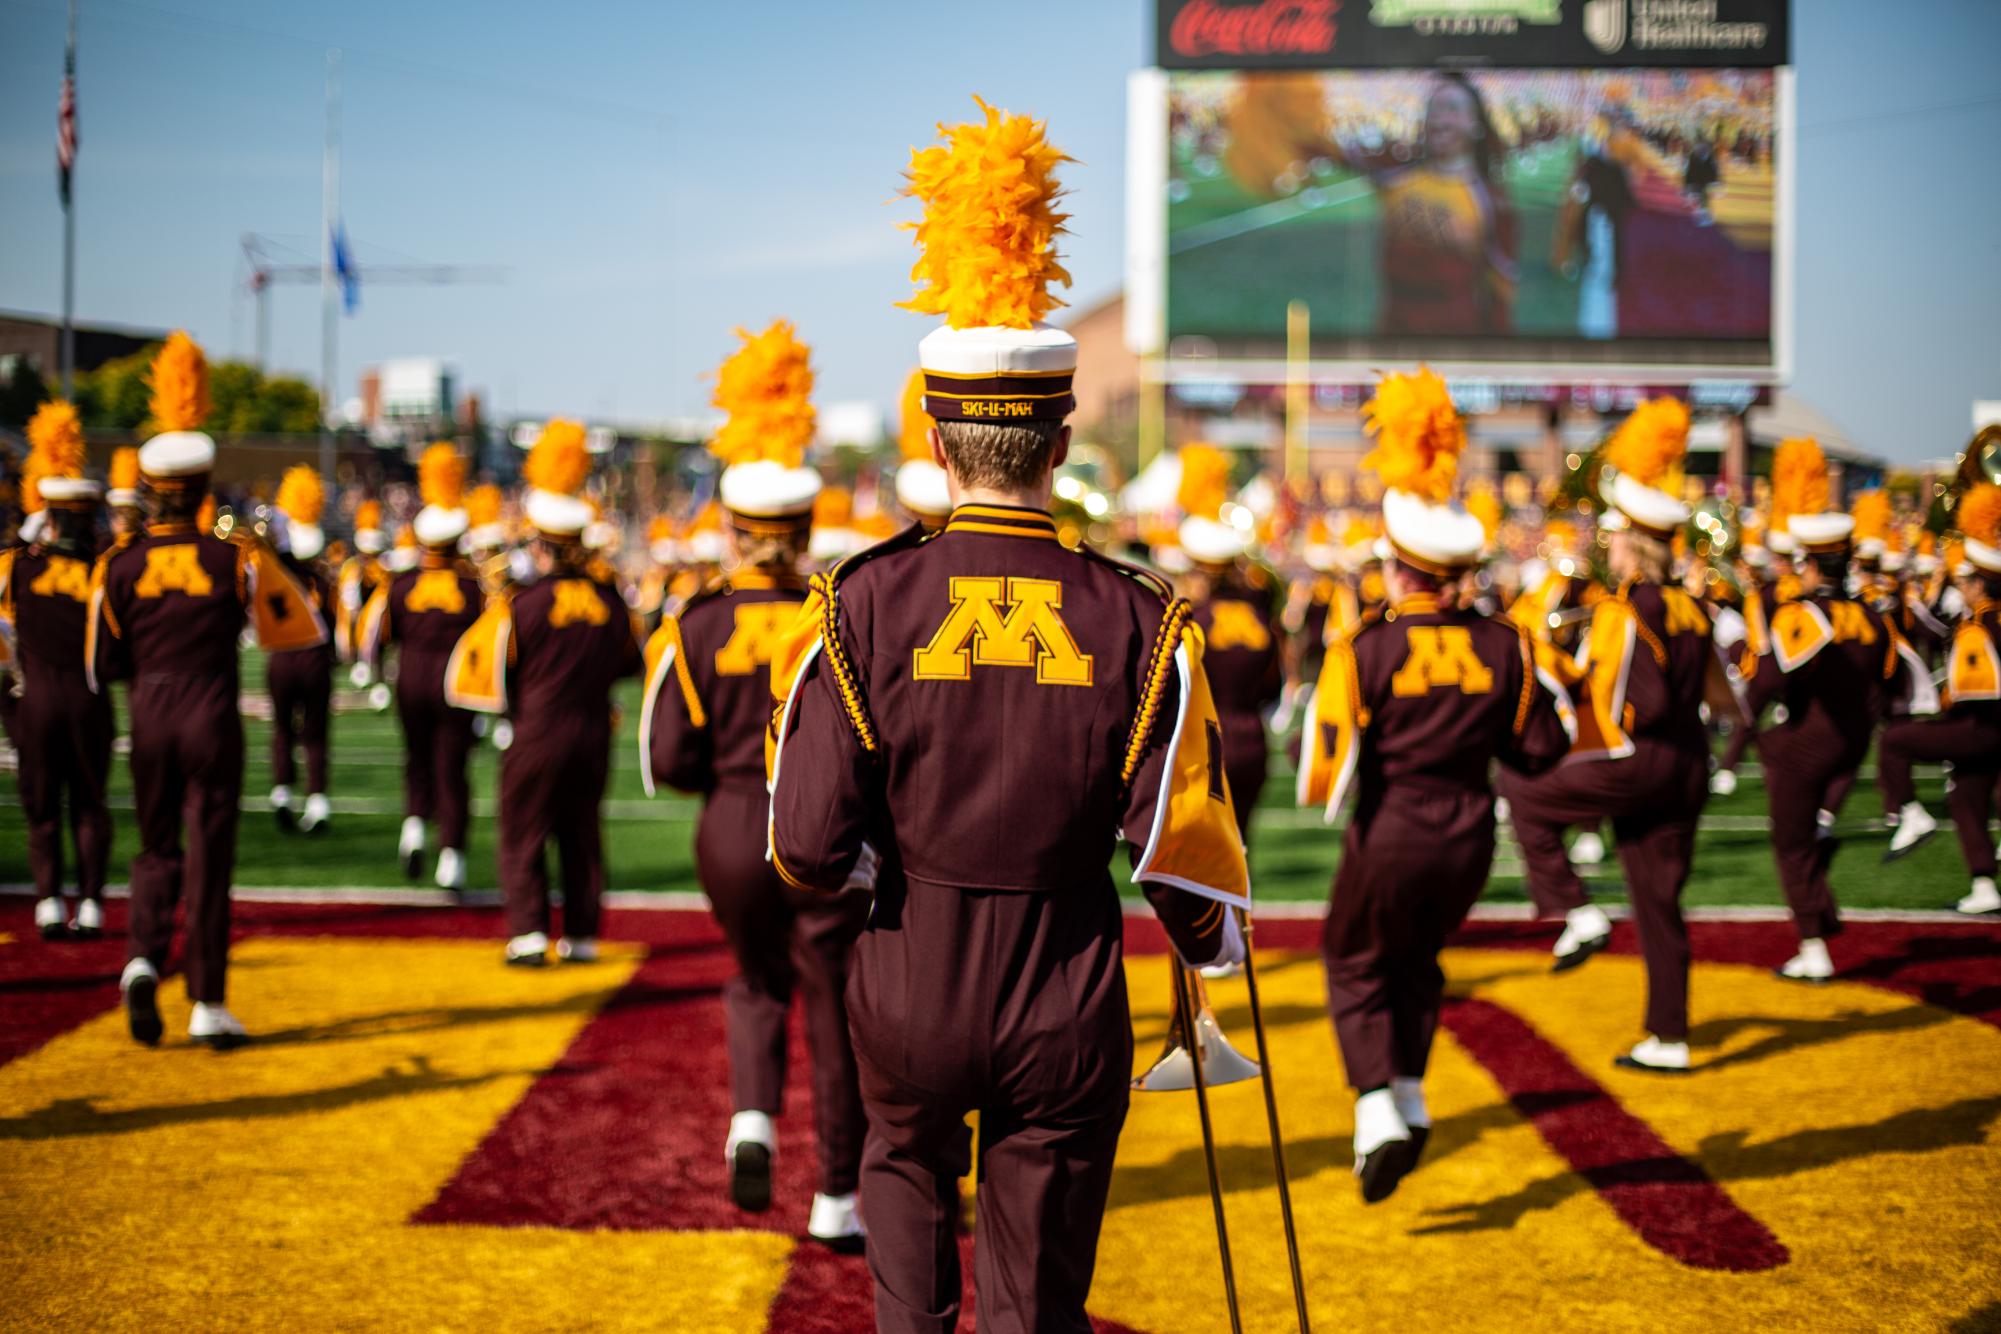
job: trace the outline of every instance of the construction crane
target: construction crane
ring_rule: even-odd
[[[308,258],[297,249],[266,235],[247,233],[241,237],[241,256],[247,275],[243,280],[243,288],[255,302],[255,362],[260,370],[267,367],[269,347],[269,292],[275,284],[321,285],[324,274],[323,264]],[[356,276],[361,285],[450,285],[504,281],[506,270],[491,266],[442,265],[414,263],[356,265]],[[331,402],[332,385],[325,388]]]

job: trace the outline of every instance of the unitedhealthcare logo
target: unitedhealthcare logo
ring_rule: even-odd
[[[1627,0],[1587,0],[1583,7],[1583,24],[1585,35],[1598,50],[1607,55],[1616,53],[1625,45],[1627,33]]]

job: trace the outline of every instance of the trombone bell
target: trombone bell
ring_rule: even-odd
[[[1201,1003],[1195,1021],[1197,1044],[1202,1052],[1204,1081],[1210,1087],[1256,1079],[1260,1073],[1260,1067],[1237,1051],[1229,1042],[1206,1002],[1206,995],[1197,981],[1197,997]],[[1132,1087],[1139,1091],[1186,1091],[1194,1088],[1193,1060],[1178,1012],[1161,1055],[1145,1073],[1133,1081]]]

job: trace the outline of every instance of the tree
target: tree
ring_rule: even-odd
[[[216,435],[291,433],[308,435],[319,427],[319,395],[310,384],[290,376],[268,376],[247,362],[211,362],[209,377],[211,410],[202,428]],[[145,426],[150,415],[150,391],[146,382],[157,346],[106,363],[76,378],[76,406],[86,428],[137,431]]]

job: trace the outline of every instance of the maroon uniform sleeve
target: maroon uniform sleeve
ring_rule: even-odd
[[[1532,775],[1548,770],[1560,762],[1570,749],[1571,738],[1562,720],[1555,695],[1547,683],[1532,673],[1528,690],[1528,700],[1524,717],[1518,722],[1510,742],[1499,754],[1499,760],[1510,768]]]
[[[663,620],[671,645],[672,661],[663,657],[651,705],[648,758],[655,782],[663,783],[681,792],[706,793],[715,785],[713,739],[694,668],[699,659],[692,657],[673,617]]]
[[[823,654],[816,651],[801,671],[778,722],[779,735],[772,776],[770,853],[775,868],[785,882],[802,891],[839,893],[862,852],[874,778]]]

